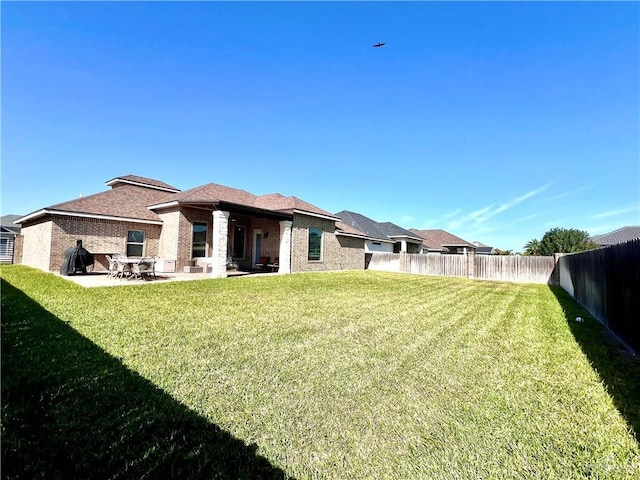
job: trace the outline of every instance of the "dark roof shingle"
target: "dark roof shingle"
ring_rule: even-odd
[[[388,241],[398,237],[406,237],[413,239],[420,240],[420,237],[414,233],[390,222],[377,222],[361,214],[348,211],[341,211],[335,215],[340,218],[345,225],[353,227],[371,237],[371,238]]]
[[[278,193],[257,196],[246,191],[213,183],[200,186],[171,195],[165,199],[166,202],[189,203],[208,203],[215,204],[224,203],[233,204],[245,207],[289,214],[293,214],[294,210],[335,218],[332,214],[294,196],[285,196]]]
[[[426,229],[426,230],[410,229],[413,232],[425,240],[426,245],[430,248],[439,249],[450,247],[469,247],[475,249],[476,245],[441,229]]]
[[[48,210],[104,216],[118,217],[144,220],[159,221],[157,214],[149,210],[147,206],[154,203],[159,203],[172,194],[165,191],[128,184],[124,184],[116,188],[103,192],[79,198],[47,207]]]
[[[608,233],[592,236],[590,238],[593,242],[601,246],[605,246],[614,245],[627,242],[636,239],[640,238],[640,226],[626,226]]]

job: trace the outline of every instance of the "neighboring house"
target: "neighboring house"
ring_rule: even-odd
[[[640,226],[627,226],[608,233],[599,235],[591,236],[590,240],[600,246],[608,246],[623,243],[640,238]]]
[[[246,191],[211,183],[184,191],[160,181],[132,175],[114,178],[106,183],[110,190],[51,206],[29,214],[19,219],[22,224],[23,248],[21,263],[48,271],[58,271],[64,258],[64,251],[82,239],[83,247],[94,254],[97,262],[95,269],[107,269],[106,255],[119,253],[134,257],[158,256],[181,271],[199,261],[211,265],[212,277],[226,277],[228,265],[232,264],[242,270],[253,270],[262,266],[266,256],[272,264],[277,260],[280,273],[364,268],[364,234],[346,226],[340,226],[340,218],[297,198],[275,194],[256,196]]]
[[[413,234],[423,239],[426,246],[426,253],[436,253],[459,254],[475,253],[477,248],[474,244],[441,229],[420,230],[416,229],[410,229]]]
[[[1,217],[0,224],[0,263],[14,263],[14,252],[16,245],[16,238],[20,233],[21,228],[19,224],[17,225],[13,223],[20,218],[20,215],[6,215]]]
[[[390,222],[379,223],[363,215],[348,211],[343,211],[336,214],[342,221],[342,223],[363,233],[368,237],[365,242],[365,253],[379,253],[383,252],[392,253],[406,252],[407,253],[421,253],[422,239],[414,233]]]
[[[475,254],[480,255],[489,255],[493,252],[493,247],[488,246],[480,242],[476,241],[472,241],[471,243],[476,246]]]

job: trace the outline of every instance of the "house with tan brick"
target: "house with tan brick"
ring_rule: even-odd
[[[46,207],[17,219],[21,226],[21,257],[17,262],[47,271],[58,271],[64,259],[64,252],[79,241],[95,258],[94,270],[107,270],[107,255],[122,254],[132,257],[157,257],[180,272],[199,264],[211,270],[212,278],[226,277],[229,268],[251,271],[267,269],[281,273],[354,269],[363,269],[365,264],[364,245],[367,235],[357,229],[342,223],[340,218],[298,198],[279,194],[255,195],[247,191],[212,183],[182,191],[164,182],[134,175],[125,175],[105,182],[110,190]]]

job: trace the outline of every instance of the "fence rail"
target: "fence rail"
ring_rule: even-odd
[[[367,268],[373,270],[390,271],[439,276],[449,276],[532,283],[558,283],[554,278],[555,257],[511,256],[457,255],[437,255],[377,253],[372,255]]]
[[[468,272],[467,257],[463,255],[430,255],[408,254],[406,259],[407,263],[407,272],[417,274],[441,276],[445,276],[466,277]]]
[[[475,277],[482,279],[532,283],[555,283],[553,275],[556,261],[554,257],[546,256],[481,256],[475,255]]]

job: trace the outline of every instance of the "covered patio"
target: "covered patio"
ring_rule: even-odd
[[[161,217],[164,223],[159,242],[160,257],[177,259],[177,271],[195,273],[206,273],[213,278],[225,278],[234,271],[245,272],[275,272],[283,274],[291,273],[291,252],[293,213],[253,205],[255,197],[245,192],[244,198],[241,192],[216,185],[206,185],[205,191],[188,192],[176,195],[176,199],[170,202],[148,207]],[[232,197],[234,201],[220,200],[219,196]]]

